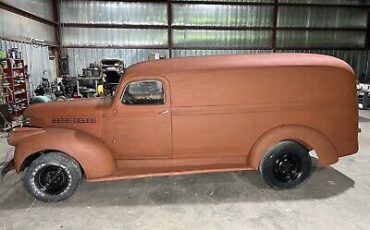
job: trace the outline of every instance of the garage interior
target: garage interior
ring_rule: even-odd
[[[0,230],[11,229],[276,229],[345,229],[367,229],[370,224],[370,181],[368,172],[370,144],[370,72],[370,1],[366,0],[177,0],[140,0],[136,1],[120,0],[99,1],[77,0],[0,0],[0,124],[1,128],[0,149],[0,168],[4,167],[14,154],[14,147],[7,144],[7,132],[24,119],[22,113],[32,104],[74,100],[96,97],[113,96],[121,77],[130,66],[143,61],[191,56],[266,53],[310,53],[330,55],[342,59],[354,69],[357,79],[360,130],[359,137],[359,153],[339,159],[333,166],[323,167],[314,162],[311,178],[304,185],[292,190],[273,190],[264,185],[258,172],[231,172],[159,177],[95,183],[82,183],[77,193],[67,200],[56,203],[47,203],[36,200],[25,191],[22,184],[23,175],[11,171],[0,185]]]

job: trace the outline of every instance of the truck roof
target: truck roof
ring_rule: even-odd
[[[297,66],[316,66],[340,68],[354,74],[353,70],[345,61],[331,56],[315,54],[295,53],[265,53],[263,54],[253,54],[231,55],[205,56],[175,58],[141,62],[130,67],[126,70],[126,76],[149,75],[155,75],[173,72],[190,71],[199,70],[231,68],[256,67]]]

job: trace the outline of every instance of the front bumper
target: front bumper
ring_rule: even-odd
[[[1,169],[0,180],[2,183],[3,181],[3,179],[8,172],[14,169],[15,169],[14,163],[14,159],[10,160],[6,165],[5,163],[5,167]]]

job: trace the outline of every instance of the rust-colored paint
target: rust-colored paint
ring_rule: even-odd
[[[283,140],[293,140],[317,152],[320,162],[326,165],[334,164],[340,157],[358,152],[358,114],[354,72],[351,67],[342,60],[329,56],[306,54],[259,54],[247,55],[192,57],[145,62],[130,67],[122,79],[114,98],[101,98],[33,105],[26,109],[24,116],[31,118],[31,124],[34,128],[17,128],[10,134],[9,143],[16,147],[15,158],[15,168],[19,171],[25,158],[37,152],[53,150],[61,151],[75,158],[81,165],[89,181],[99,181],[152,176],[257,169],[264,153],[272,146]],[[121,102],[122,95],[128,83],[138,80],[158,80],[163,82],[165,89],[165,103],[161,105],[126,105]]]
[[[63,152],[75,158],[81,165],[87,178],[93,178],[107,176],[111,175],[117,171],[116,163],[110,150],[106,145],[97,138],[89,134],[72,129],[58,128],[44,128],[44,132],[36,133],[25,138],[16,144],[15,156],[14,161],[16,170],[19,172],[23,161],[29,156],[40,151],[47,151],[54,150]],[[16,128],[11,136],[15,137],[23,132],[33,132],[28,130],[23,131],[24,128]],[[12,138],[9,139],[9,144],[14,144]]]
[[[170,105],[171,97],[169,83],[164,77],[158,76],[140,76],[134,79],[136,80],[143,80],[150,79],[162,81],[165,85],[165,95],[166,99],[164,105],[151,105],[147,106],[137,105],[127,105],[120,102],[121,94],[117,94],[118,102],[112,106],[114,111],[112,115],[112,119],[106,122],[107,127],[112,127],[113,130],[110,129],[106,131],[107,135],[105,139],[107,144],[111,146],[112,150],[115,154],[116,159],[131,159],[154,158],[172,158],[171,141],[171,114],[168,112],[171,110]],[[134,80],[132,79],[122,84],[126,85]],[[113,143],[109,141],[114,139]],[[159,114],[164,113],[163,116]]]
[[[261,159],[264,153],[271,147],[275,144],[285,140],[293,140],[301,144],[309,149],[315,149],[320,160],[322,164],[327,165],[333,164],[338,161],[338,156],[334,146],[329,139],[316,130],[309,127],[296,125],[288,125],[286,126],[279,126],[272,129],[268,131],[259,137],[254,143],[250,152],[248,159],[249,164],[255,168],[258,168]]]

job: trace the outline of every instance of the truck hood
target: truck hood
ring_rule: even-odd
[[[31,126],[37,126],[42,127],[46,125],[48,119],[59,118],[101,118],[106,110],[110,108],[112,100],[109,96],[104,98],[96,98],[82,99],[73,101],[57,102],[35,104],[28,107],[23,114],[25,118],[31,118]]]

